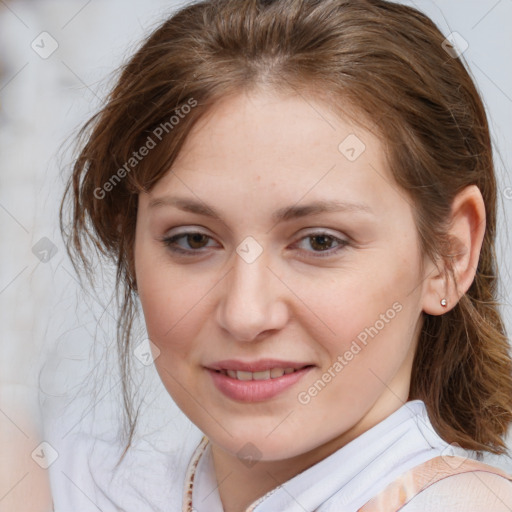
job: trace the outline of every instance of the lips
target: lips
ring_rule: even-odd
[[[260,402],[274,398],[295,385],[306,375],[313,370],[314,365],[306,365],[306,366],[286,374],[273,378],[264,378],[272,370],[268,370],[254,373],[237,370],[237,376],[234,378],[227,374],[227,370],[218,370],[206,368],[212,379],[214,386],[227,397],[238,402]],[[247,373],[252,378],[239,378],[240,373],[243,376]],[[259,374],[263,374],[261,379],[254,379],[253,376]],[[230,373],[235,370],[229,370]]]
[[[207,365],[208,369],[220,371],[229,370],[233,371],[248,372],[254,373],[259,372],[269,371],[273,369],[279,369],[288,370],[286,369],[298,370],[308,366],[312,366],[312,364],[308,362],[301,362],[272,359],[263,359],[252,361],[244,361],[231,359],[229,360],[223,360]]]
[[[273,368],[269,370],[264,370],[257,372],[251,372],[239,370],[213,370],[222,374],[238,380],[248,381],[251,380],[264,380],[273,379],[281,377],[285,374],[291,374],[299,370],[290,367],[288,368]]]

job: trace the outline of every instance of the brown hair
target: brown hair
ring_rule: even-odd
[[[341,110],[341,105],[351,105],[362,115],[358,119],[375,127],[385,148],[391,170],[397,182],[410,196],[423,251],[436,262],[441,257],[451,275],[450,241],[445,233],[453,199],[463,188],[473,184],[479,187],[485,201],[486,229],[475,279],[469,289],[449,312],[437,317],[423,313],[423,325],[414,362],[409,399],[423,399],[434,427],[442,438],[470,450],[500,453],[507,451],[503,438],[512,419],[512,366],[506,334],[496,299],[497,277],[495,243],[497,193],[488,123],[482,101],[464,64],[444,50],[442,33],[428,17],[413,8],[381,0],[205,0],[182,8],[150,35],[125,66],[103,109],[86,123],[80,133],[80,151],[61,203],[60,226],[76,272],[80,263],[90,279],[93,265],[84,250],[87,241],[117,265],[115,289],[121,294],[117,339],[123,379],[123,400],[128,421],[126,453],[132,439],[137,417],[133,417],[128,380],[131,355],[131,331],[137,298],[133,254],[138,192],[147,191],[168,171],[195,122],[219,99],[254,87],[312,95]],[[126,166],[137,150],[165,126],[163,140],[145,158]],[[65,229],[63,220],[66,198],[71,199],[70,232]],[[193,101],[196,105],[184,114],[179,110]],[[179,123],[170,123],[171,116],[179,116]]]

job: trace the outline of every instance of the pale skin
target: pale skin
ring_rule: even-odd
[[[442,263],[433,264],[421,252],[410,199],[394,183],[377,136],[334,113],[324,103],[299,96],[273,94],[261,91],[226,98],[194,127],[171,170],[149,193],[140,193],[135,242],[135,273],[149,337],[161,352],[154,362],[166,389],[190,420],[209,437],[220,494],[225,512],[239,512],[268,491],[331,454],[397,410],[407,401],[414,354],[423,312],[438,316],[452,308],[474,279],[485,228],[485,211],[481,194],[475,186],[462,190],[453,203],[451,233],[460,244],[453,262],[459,292],[444,276]],[[298,384],[271,399],[256,403],[241,403],[228,398],[215,388],[205,364],[230,358],[249,360],[273,358],[306,362],[316,366]],[[365,328],[371,326],[397,302],[402,308],[309,404],[300,404],[296,396],[317,381]],[[365,204],[366,209],[318,213],[274,223],[270,217],[279,208],[331,200]],[[167,196],[184,197],[218,210],[221,220],[166,205],[150,209],[150,200]],[[367,147],[355,161],[349,161],[337,148],[348,135],[355,134]],[[252,236],[264,251],[249,265],[235,250],[247,236]],[[245,466],[236,454],[249,441],[261,451],[261,459],[252,467]],[[195,240],[184,236],[173,244],[191,255],[174,254],[161,239],[186,232],[206,235]],[[444,297],[449,305],[444,309],[439,302]],[[336,239],[348,242],[344,247]]]

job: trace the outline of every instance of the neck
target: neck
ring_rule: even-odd
[[[404,391],[404,399],[399,399],[395,396],[382,397],[357,423],[348,430],[320,445],[311,447],[306,451],[290,458],[277,460],[261,460],[250,463],[225,450],[219,445],[211,442],[211,453],[220,497],[224,512],[244,512],[252,503],[266,494],[327,457],[377,424],[399,408],[406,400],[408,389]]]
[[[287,459],[266,461],[262,460],[250,464],[212,442],[211,447],[212,458],[220,497],[224,512],[244,512],[255,501],[300,473],[324,459],[373,426],[371,419],[366,417],[351,429],[321,445],[301,454]]]

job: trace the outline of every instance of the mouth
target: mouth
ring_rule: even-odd
[[[278,379],[284,375],[288,375],[299,371],[303,369],[313,367],[313,365],[305,365],[297,368],[291,367],[281,368],[283,367],[277,367],[265,370],[252,372],[251,371],[228,369],[211,369],[217,373],[241,381],[247,381],[256,380],[261,381],[274,379]]]
[[[231,364],[231,368],[205,368],[210,375],[215,388],[225,396],[239,403],[248,403],[261,402],[272,399],[291,389],[309,373],[316,366],[311,364],[293,364],[293,366],[278,366],[268,361],[264,363],[260,361],[257,366],[266,365],[267,369],[259,369],[255,371],[250,371],[246,369],[239,369]]]

